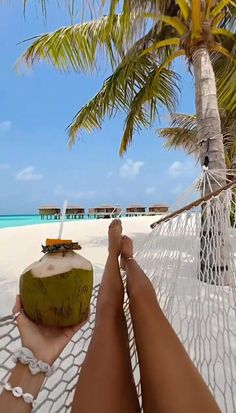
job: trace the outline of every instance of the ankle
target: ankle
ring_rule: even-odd
[[[109,249],[108,252],[108,258],[114,259],[118,260],[119,254],[120,256],[120,251],[117,251],[113,249]]]

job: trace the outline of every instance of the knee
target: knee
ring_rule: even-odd
[[[157,300],[155,291],[150,281],[145,279],[145,283],[142,285],[141,283],[137,284],[133,283],[131,284],[127,284],[127,291],[129,298],[130,301],[133,301],[145,305],[145,306],[155,302],[155,304]]]
[[[123,314],[123,300],[117,301],[107,298],[107,299],[103,300],[105,299],[98,300],[96,308],[96,317],[103,320],[116,318],[117,317]]]

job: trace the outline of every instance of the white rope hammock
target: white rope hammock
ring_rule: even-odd
[[[222,188],[222,171],[204,171],[200,179],[195,182],[187,197],[192,201],[192,195],[200,190],[203,196],[205,187],[215,182],[214,188],[218,185],[218,190],[212,195],[195,201],[160,221],[139,248],[136,258],[153,283],[162,309],[172,325],[189,354],[205,380],[224,413],[236,413],[236,403],[234,396],[236,392],[236,230],[236,180],[236,171],[226,171],[226,182],[230,183]],[[91,306],[91,321],[79,331],[61,355],[57,372],[48,380],[38,399],[39,405],[36,411],[40,413],[59,413],[69,412],[78,375],[91,338],[94,326],[96,300],[99,286],[95,286]],[[0,320],[0,381],[6,378],[12,366],[11,356],[15,349],[19,347],[19,338],[17,329],[10,316]],[[132,364],[141,405],[141,394],[138,362],[127,300],[126,298],[125,308],[128,324]]]

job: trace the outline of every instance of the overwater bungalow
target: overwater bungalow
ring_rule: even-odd
[[[107,218],[114,217],[112,218],[118,217],[121,213],[121,208],[111,205],[102,205],[94,208],[90,208],[89,211],[89,216],[95,218]]]
[[[38,208],[41,219],[60,219],[61,213],[61,209],[57,206],[43,206]]]
[[[165,214],[169,212],[169,206],[162,204],[154,204],[154,205],[149,207],[149,215],[161,214]]]
[[[126,216],[128,217],[137,216],[141,216],[146,215],[146,207],[145,207],[141,205],[132,205],[126,208]]]
[[[69,219],[80,219],[84,218],[85,210],[85,209],[80,206],[76,205],[72,206],[68,206],[66,210],[66,218]]]

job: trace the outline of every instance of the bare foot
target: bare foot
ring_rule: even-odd
[[[121,249],[121,242],[122,226],[121,221],[118,219],[114,219],[109,226],[108,237],[108,247],[109,253],[113,253],[119,256]]]
[[[120,265],[122,269],[125,269],[125,262],[128,258],[133,257],[133,242],[129,237],[125,236],[122,237],[121,246],[121,256]]]

